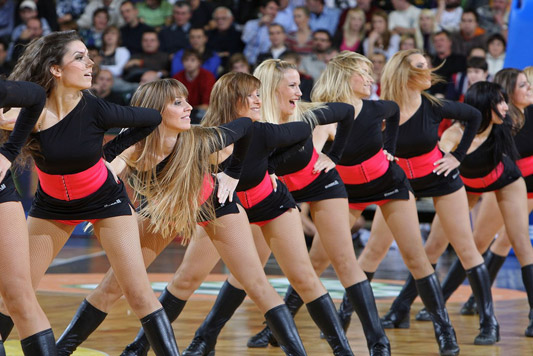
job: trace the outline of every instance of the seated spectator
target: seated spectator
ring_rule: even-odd
[[[8,54],[7,50],[7,46],[5,42],[1,41],[0,42],[0,75],[7,77],[8,77],[14,67],[11,64],[7,59],[7,54]]]
[[[241,53],[235,53],[229,58],[227,67],[226,72],[240,72],[250,74],[252,73],[252,69],[245,56]]]
[[[249,20],[244,27],[241,39],[245,44],[244,53],[249,63],[255,63],[259,54],[268,51],[270,44],[268,33],[268,26],[273,23],[276,16],[279,5],[278,0],[261,0],[260,5],[260,19]]]
[[[139,12],[139,17],[143,23],[154,28],[158,29],[169,23],[172,15],[172,6],[165,0],[146,0],[141,2],[137,2],[136,6]]]
[[[301,63],[300,68],[299,66],[300,71],[312,77],[314,81],[318,80],[320,75],[326,67],[327,58],[327,54],[332,45],[332,40],[331,36],[327,30],[318,30],[313,33],[313,52],[310,54],[303,57]]]
[[[114,103],[120,105],[125,105],[127,104],[123,96],[117,93],[112,91],[114,79],[113,74],[109,71],[105,69],[101,69],[96,76],[94,86],[93,84],[92,90],[95,95],[109,102]]]
[[[13,66],[18,60],[18,59],[23,52],[26,46],[33,40],[41,37],[45,34],[42,25],[41,18],[35,17],[27,20],[26,24],[26,28],[23,34],[15,41],[11,43],[8,52],[8,59]]]
[[[363,41],[365,37],[365,15],[363,11],[354,7],[347,12],[346,17],[342,30],[338,31],[333,40],[333,45],[342,51],[346,50],[349,51],[361,53],[363,52]]]
[[[269,39],[271,43],[271,46],[268,52],[266,52],[259,54],[256,64],[257,65],[267,59],[279,59],[283,54],[287,52],[287,47],[285,46],[285,42],[286,36],[284,27],[278,24],[270,24],[269,27]]]
[[[390,12],[388,19],[388,28],[390,32],[400,35],[407,34],[414,34],[418,25],[419,16],[421,10],[411,4],[406,0],[392,0],[394,11]]]
[[[415,36],[410,34],[405,34],[400,37],[400,41],[399,48],[400,50],[404,50],[415,49],[416,47],[416,45]]]
[[[206,28],[212,19],[214,7],[214,2],[209,1],[193,0],[188,0],[191,7],[192,14],[191,23],[192,27],[199,28]]]
[[[126,0],[122,4],[120,8],[120,12],[125,24],[124,26],[120,28],[122,41],[122,44],[133,54],[142,52],[142,37],[144,32],[154,31],[153,28],[141,22],[138,17],[138,11],[132,1]]]
[[[476,12],[472,10],[467,10],[463,12],[459,28],[460,28],[459,32],[452,34],[452,52],[467,56],[472,47],[484,47],[486,44],[487,36],[486,38],[485,30],[478,26],[478,16]]]
[[[242,52],[244,48],[244,44],[241,39],[241,32],[235,28],[233,15],[230,9],[225,7],[217,7],[212,15],[215,22],[215,28],[208,32],[208,41],[207,46],[215,51],[222,61],[222,65],[226,67],[228,58],[234,54]]]
[[[308,54],[312,52],[312,32],[310,26],[309,27],[310,14],[309,10],[305,7],[296,7],[293,12],[293,16],[297,29],[296,31],[292,32],[287,35],[286,43],[289,50],[301,54]]]
[[[210,94],[215,82],[215,77],[208,71],[202,68],[202,57],[195,49],[186,49],[182,57],[184,69],[173,76],[182,83],[183,83],[189,92],[188,101],[195,111],[191,115],[191,120],[197,123],[201,120],[209,104]]]
[[[309,102],[311,101],[311,92],[313,87],[314,81],[312,77],[306,74],[299,71],[300,77],[300,89],[302,93],[301,100]],[[287,52],[282,55],[281,59],[290,63],[296,66],[296,68],[300,68],[301,62],[301,55],[297,53],[293,52]]]
[[[487,41],[487,52],[486,58],[488,65],[488,73],[493,77],[497,72],[503,68],[505,60],[506,52],[506,42],[504,37],[500,34],[497,33],[490,36]]]
[[[461,23],[461,17],[463,13],[463,9],[461,6],[461,0],[438,0],[438,8],[436,12],[436,16],[437,22],[441,29],[445,30],[451,33],[459,31],[460,21]]]
[[[114,25],[119,27],[124,24],[120,11],[121,5],[123,0],[90,0],[84,10],[82,14],[77,21],[78,27],[81,29],[86,29],[90,28],[92,24],[93,14],[97,9],[103,8],[107,9],[109,16],[109,25]]]
[[[105,8],[101,8],[94,11],[93,16],[92,26],[88,29],[80,29],[79,33],[85,45],[90,46],[94,46],[98,48],[102,48],[102,35],[104,31],[107,27],[109,22],[109,14]]]
[[[293,6],[291,5],[289,0],[279,0],[279,6],[277,14],[274,22],[283,26],[286,34],[293,32],[297,30],[297,27],[294,20],[293,13]]]
[[[190,46],[188,37],[191,26],[190,20],[191,18],[191,7],[189,3],[185,1],[179,1],[174,4],[172,14],[172,22],[169,26],[165,26],[159,33],[159,38],[161,45],[161,51],[171,54]]]
[[[155,31],[143,33],[141,44],[143,52],[139,53],[133,54],[130,59],[125,65],[123,78],[128,81],[133,82],[138,82],[145,71],[150,70],[161,72],[161,77],[168,76],[170,64],[169,57],[165,52],[159,51],[159,42],[157,34]]]
[[[484,57],[470,57],[467,61],[467,67],[466,72],[458,73],[452,76],[452,82],[450,84],[446,99],[463,102],[465,93],[470,87],[472,85],[480,81],[485,81],[489,80],[488,65]]]
[[[433,11],[429,9],[424,9],[420,11],[419,21],[419,25],[415,34],[416,43],[418,48],[431,55],[431,56],[435,55],[435,50],[433,46],[432,38],[434,34],[438,31],[438,25],[436,21],[435,15]]]
[[[22,23],[14,28],[11,37],[11,41],[16,42],[19,38],[24,41],[28,39],[31,35],[31,31],[27,29],[27,24],[28,20],[39,17],[41,25],[43,31],[43,35],[47,35],[52,31],[46,19],[38,16],[37,6],[35,2],[31,0],[25,0],[20,3],[19,8],[19,15]]]
[[[217,78],[219,68],[221,64],[221,58],[213,51],[206,47],[207,41],[207,37],[203,28],[191,28],[189,35],[189,39],[192,49],[196,50],[202,57],[202,67],[212,73]],[[174,54],[171,64],[171,76],[172,76],[184,69],[182,62],[182,57],[185,50],[180,50]]]
[[[468,53],[467,58],[476,57],[481,57],[486,58],[487,51],[485,50],[484,46],[482,47],[472,47]]]
[[[139,82],[139,86],[144,84],[150,82],[157,80],[161,78],[160,73],[161,72],[152,71],[150,70],[142,74],[140,81]]]
[[[372,16],[372,27],[371,31],[363,43],[363,48],[365,56],[369,56],[374,53],[383,53],[388,59],[399,50],[400,35],[390,32],[387,25],[388,17],[384,11],[380,10],[376,10]]]
[[[369,58],[373,64],[373,76],[374,82],[372,85],[372,92],[369,98],[371,100],[377,100],[380,98],[381,88],[381,78],[383,70],[387,60],[383,53],[374,53]]]
[[[0,3],[0,39],[6,41],[10,41],[14,26],[15,26],[15,18],[16,2],[13,0],[2,0]]]
[[[496,33],[505,34],[507,33],[509,18],[509,9],[508,11],[509,4],[509,0],[493,0],[488,4],[477,8],[477,12],[479,16],[479,22],[480,26],[486,30],[488,35]]]
[[[332,37],[335,34],[339,20],[340,15],[341,11],[337,8],[326,7],[324,0],[306,0],[306,5],[310,13],[310,19],[309,24],[312,31],[323,29],[327,30]]]
[[[436,51],[436,55],[432,59],[432,64],[434,68],[440,67],[434,72],[444,78],[445,83],[439,83],[433,86],[430,90],[435,94],[437,94],[442,97],[446,92],[447,84],[451,82],[451,78],[453,74],[466,71],[466,57],[463,55],[452,53],[452,44],[450,34],[446,31],[440,31],[434,35],[433,40]]]
[[[118,77],[122,76],[124,66],[129,60],[131,55],[127,48],[120,46],[121,44],[120,32],[116,26],[110,26],[105,29],[102,35],[102,46],[100,52],[100,56],[102,57],[100,65],[102,69],[110,71],[114,77]]]
[[[57,21],[60,26],[66,23],[78,20],[83,13],[89,1],[87,0],[56,0],[56,5]]]

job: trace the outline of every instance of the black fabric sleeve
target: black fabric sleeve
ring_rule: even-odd
[[[478,131],[482,118],[479,110],[467,104],[449,101],[443,101],[443,105],[440,109],[440,114],[441,118],[447,118],[457,120],[463,122],[465,129],[461,140],[455,150],[450,153],[460,162],[465,158],[466,153]]]
[[[223,148],[232,144],[234,144],[233,152],[230,158],[229,163],[223,172],[232,178],[239,179],[245,157],[253,135],[253,122],[250,118],[242,117],[231,122],[220,126],[222,133],[224,137]]]
[[[384,117],[386,122],[386,126],[383,134],[384,140],[384,149],[393,156],[395,153],[396,147],[399,130],[400,114],[399,106],[395,102],[391,101],[380,100],[376,102],[382,109],[382,118]]]
[[[303,122],[290,122],[292,123],[280,124],[282,125],[267,124],[273,128],[278,125],[279,132],[279,136],[274,136],[272,141],[270,141],[272,145],[270,149],[274,149],[273,153],[270,155],[268,163],[268,173],[272,175],[275,171],[277,166],[283,162],[289,157],[294,154],[303,147],[311,135],[312,133],[311,126]],[[270,135],[276,135],[276,133],[270,133]],[[275,141],[274,137],[279,139]]]
[[[334,142],[333,142],[331,150],[326,154],[336,165],[341,157],[348,138],[350,134],[351,126],[354,120],[354,107],[351,105],[343,103],[326,103],[327,108],[316,110],[315,113],[320,126],[337,122],[338,123]]]
[[[0,148],[0,154],[4,155],[9,161],[13,162],[20,152],[36,124],[43,109],[46,102],[46,94],[44,89],[37,84],[28,82],[0,81],[0,107],[23,107],[19,114],[13,130],[8,139]]]

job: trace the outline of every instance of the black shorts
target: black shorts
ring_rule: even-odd
[[[346,199],[348,196],[344,184],[335,168],[326,173],[322,171],[316,179],[308,185],[300,190],[292,191],[291,194],[297,203],[309,202],[330,199],[342,198]]]
[[[19,193],[16,189],[14,181],[10,170],[8,170],[4,178],[0,184],[0,203],[11,202],[20,202],[21,200]]]
[[[439,175],[432,173],[426,176],[409,180],[411,186],[414,192],[415,197],[419,198],[444,196],[456,192],[464,186],[459,173],[458,169],[454,169],[446,178],[443,174]]]
[[[280,216],[288,210],[297,207],[296,203],[285,184],[278,180],[277,183],[277,187],[276,191],[272,191],[267,197],[257,204],[249,208],[245,208],[248,218],[250,223],[259,223],[272,220]]]

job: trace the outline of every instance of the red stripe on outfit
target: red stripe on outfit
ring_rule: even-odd
[[[296,172],[292,173],[279,177],[281,181],[285,184],[290,191],[296,191],[302,189],[306,187],[310,184],[319,176],[320,172],[316,173],[313,173],[313,168],[319,157],[319,155],[314,148],[313,151],[312,156],[309,163],[302,169]]]
[[[466,178],[461,175],[463,182],[467,187],[479,189],[484,188],[492,184],[497,181],[502,174],[504,170],[504,166],[501,161],[489,174],[483,177],[475,178]]]
[[[102,219],[91,219],[89,220],[54,220],[56,221],[63,224],[67,225],[71,225],[74,226],[86,221],[92,224]]]
[[[386,158],[382,148],[378,153],[361,163],[361,164],[349,166],[337,165],[336,168],[341,178],[345,184],[363,184],[374,180],[384,175],[387,171],[389,167],[389,162]]]
[[[349,203],[349,207],[350,209],[363,211],[364,210],[369,206],[375,204],[379,206],[381,206],[386,203],[390,201],[391,201],[391,199],[387,199],[385,200],[381,200],[373,202],[355,203]]]
[[[237,192],[239,199],[244,208],[248,209],[259,203],[272,193],[273,189],[272,183],[269,176],[267,171],[266,175],[261,182],[256,186],[245,191]]]
[[[403,169],[409,179],[414,179],[426,176],[433,173],[434,167],[435,169],[434,163],[438,160],[443,157],[442,153],[436,145],[433,150],[427,153],[422,155],[409,158],[399,158],[397,162],[399,166]]]
[[[199,200],[200,205],[204,204],[210,197],[213,194],[214,190],[215,182],[212,176],[208,174],[206,174],[203,180],[202,187],[200,195],[200,202]],[[199,225],[203,227],[207,226],[211,221],[211,220],[207,221],[203,221],[196,223]]]
[[[533,156],[530,156],[516,161],[517,164],[521,172],[523,177],[527,177],[533,175]],[[533,199],[533,192],[528,192],[528,199]]]

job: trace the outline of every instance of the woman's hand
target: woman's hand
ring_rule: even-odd
[[[0,154],[0,182],[2,182],[7,172],[10,168],[11,167],[11,163],[4,155]]]
[[[104,160],[104,162],[106,166],[113,176],[115,181],[116,181],[118,184],[119,180],[118,176],[114,169],[112,164]]]
[[[270,177],[273,188],[273,191],[276,192],[277,190],[277,180],[278,178],[276,174],[270,174],[269,177]]]
[[[229,202],[233,202],[233,195],[239,181],[238,179],[235,179],[222,172],[217,174],[218,188],[217,197],[220,204],[224,204],[229,197]]]
[[[392,162],[393,161],[398,161],[398,158],[389,153],[385,150],[383,150],[385,156],[387,160]]]
[[[322,153],[320,153],[318,158],[313,168],[313,173],[316,174],[321,172],[322,171],[326,172],[326,173],[335,167],[336,165],[328,156]]]
[[[12,130],[17,120],[17,116],[16,116],[12,118],[6,118],[4,115],[3,108],[0,108],[0,128]]]
[[[448,153],[446,153],[442,158],[435,162],[434,161],[434,166],[438,166],[432,171],[436,174],[439,175],[443,172],[445,177],[453,170],[458,167],[459,167],[460,163],[452,154]]]

